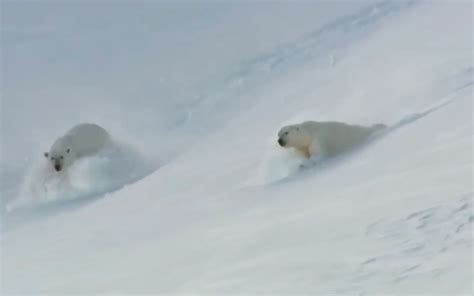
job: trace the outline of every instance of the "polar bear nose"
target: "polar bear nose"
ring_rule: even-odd
[[[279,145],[281,146],[285,146],[285,142],[280,138],[278,140]]]
[[[56,164],[54,167],[56,171],[59,171],[57,172],[61,171],[62,167],[60,166],[62,165]]]

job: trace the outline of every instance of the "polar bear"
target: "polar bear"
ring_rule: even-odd
[[[103,149],[107,148],[112,142],[110,135],[106,130],[98,125],[89,123],[83,123],[73,127],[64,135],[58,138],[51,147],[49,152],[44,153],[45,158],[49,160],[56,171],[58,172],[70,166],[74,161],[83,157],[95,155]]]
[[[308,159],[318,157],[331,157],[347,151],[364,142],[371,134],[387,127],[383,124],[378,124],[368,127],[347,124],[340,122],[326,122],[306,121],[301,123],[282,127],[278,134],[278,142],[280,146],[287,148],[293,147],[300,152]]]

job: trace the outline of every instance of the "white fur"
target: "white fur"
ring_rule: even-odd
[[[45,153],[45,157],[51,162],[54,168],[59,171],[67,168],[78,159],[83,157],[92,156],[111,145],[111,137],[105,129],[95,124],[84,123],[75,126],[64,135],[57,139],[52,146],[49,152]]]
[[[280,145],[287,148],[294,148],[308,158],[333,156],[347,151],[356,146],[364,142],[372,133],[386,127],[382,124],[378,124],[368,127],[354,125],[338,122],[323,122],[307,121],[302,123],[283,127],[278,133]]]

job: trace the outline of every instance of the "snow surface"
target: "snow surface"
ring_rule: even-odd
[[[473,9],[471,2],[367,2],[345,3],[179,3],[125,2],[112,7],[106,2],[43,3],[9,2],[3,5],[2,36],[3,81],[2,116],[2,264],[2,293],[91,294],[186,293],[253,294],[257,293],[372,295],[391,294],[473,294],[473,186],[472,163]],[[64,187],[51,199],[24,190],[26,184],[35,184],[45,168],[42,154],[56,137],[81,120],[100,123],[130,148],[131,158],[114,154],[84,160],[71,169],[72,187]],[[307,120],[337,120],[360,124],[386,123],[393,129],[349,154],[300,170],[301,159],[276,145],[276,133],[282,125]],[[28,196],[22,207],[6,212],[6,205]]]

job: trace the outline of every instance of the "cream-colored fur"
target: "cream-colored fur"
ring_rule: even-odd
[[[75,126],[64,135],[57,139],[52,146],[49,152],[44,153],[44,156],[49,160],[56,171],[60,171],[68,167],[76,160],[82,157],[91,156],[99,152],[111,144],[111,139],[107,131],[103,128],[95,124],[84,123]]]
[[[385,128],[384,124],[378,124],[368,127],[347,124],[340,122],[325,122],[307,121],[302,123],[286,126],[281,129],[278,134],[278,142],[283,147],[294,148],[303,154],[306,158],[321,157],[328,157],[337,155],[345,152],[364,142],[371,134],[378,130]]]

